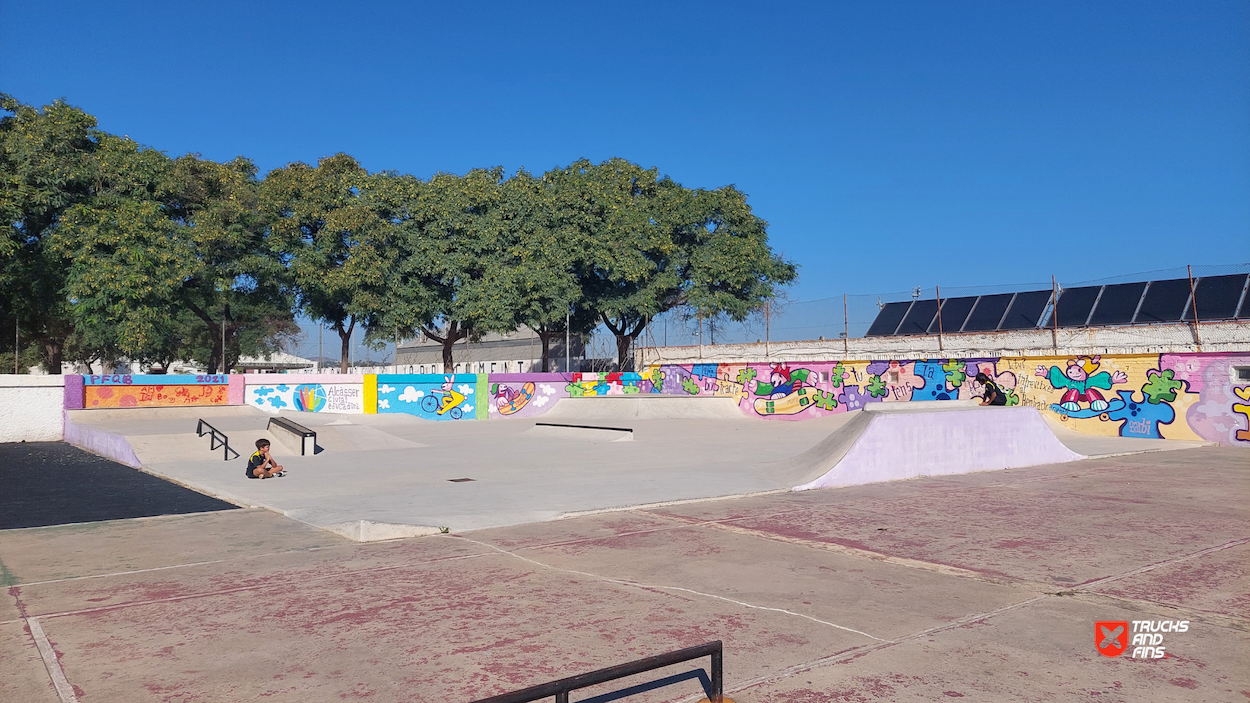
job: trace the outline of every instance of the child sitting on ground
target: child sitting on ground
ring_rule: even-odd
[[[285,472],[282,466],[277,464],[270,455],[270,441],[266,439],[258,439],[256,443],[257,451],[249,458],[245,476],[254,479],[260,479],[285,476]]]

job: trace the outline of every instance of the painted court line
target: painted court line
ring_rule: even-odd
[[[304,552],[320,551],[329,549],[346,547],[350,545],[335,545],[331,547],[315,547],[299,548],[268,553],[242,556],[223,559],[194,562],[142,569],[95,574],[13,584],[20,587],[51,584],[73,581],[121,576],[158,571],[187,568],[198,566],[251,560]]]
[[[725,693],[735,693],[758,685],[780,681],[790,676],[823,666],[845,662],[867,654],[920,638],[958,628],[970,623],[988,619],[1007,612],[1021,608],[1045,599],[1058,596],[1055,594],[1044,594],[990,611],[963,617],[941,626],[931,628],[891,640],[843,651],[737,684]],[[1250,542],[1250,538],[1243,538],[1178,557],[1085,584],[1072,590],[1082,590],[1094,585],[1111,582],[1156,569],[1160,567],[1185,561]],[[698,696],[683,700],[698,701]]]
[[[214,591],[193,593],[165,598],[126,602],[92,608],[53,612],[39,615],[42,619],[97,613],[156,604],[177,602],[181,601],[250,591],[272,587],[272,584],[263,583],[252,585]],[[461,555],[401,564],[359,569],[321,576],[305,578],[300,581],[300,585],[316,582],[373,573],[377,573],[438,563],[484,557],[489,553],[478,554]]]
[[[57,693],[62,703],[77,703],[77,698],[72,686],[68,682],[60,665],[55,652],[49,642],[37,618],[27,618],[26,622]]]
[[[1104,584],[1109,583],[1171,565],[1248,543],[1250,543],[1250,538],[1241,538],[1185,555],[1151,564],[1122,574],[1106,577],[1075,586],[1072,590],[1084,590]]]
[[[788,677],[827,665],[841,663],[923,637],[953,629],[1023,607],[1052,596],[1041,595],[993,610],[962,617],[944,625],[931,628],[890,640],[884,640],[876,644],[870,644],[836,653],[743,682],[726,689],[726,693],[736,693],[755,686],[780,681]],[[684,699],[690,701],[700,700],[697,696]]]
[[[643,589],[677,591],[730,603],[750,609],[782,613],[841,630],[860,635],[881,642],[888,641],[858,630],[785,609],[757,605],[682,587],[645,583],[608,577],[588,572],[554,566],[534,560],[484,542],[465,538],[461,538],[500,553],[549,570],[583,576],[607,583]]]

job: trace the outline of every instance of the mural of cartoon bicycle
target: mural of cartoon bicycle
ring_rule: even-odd
[[[445,376],[445,381],[441,386],[441,391],[432,391],[422,399],[421,406],[424,411],[441,416],[448,415],[454,420],[462,419],[463,411],[459,406],[466,400],[466,396],[453,389],[453,376]]]

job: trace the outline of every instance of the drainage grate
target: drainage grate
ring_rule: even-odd
[[[455,479],[448,479],[449,482],[470,482],[475,481],[475,479],[469,478],[457,478]]]

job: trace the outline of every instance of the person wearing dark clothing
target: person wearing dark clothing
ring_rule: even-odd
[[[989,405],[1000,406],[1004,406],[1008,403],[1006,396],[998,385],[986,374],[982,372],[977,374],[975,380],[983,386],[983,396],[981,400],[980,405],[984,406]]]
[[[256,443],[257,451],[249,458],[245,476],[252,479],[260,479],[285,476],[285,471],[281,465],[275,463],[270,455],[270,441],[265,439],[258,439]]]

